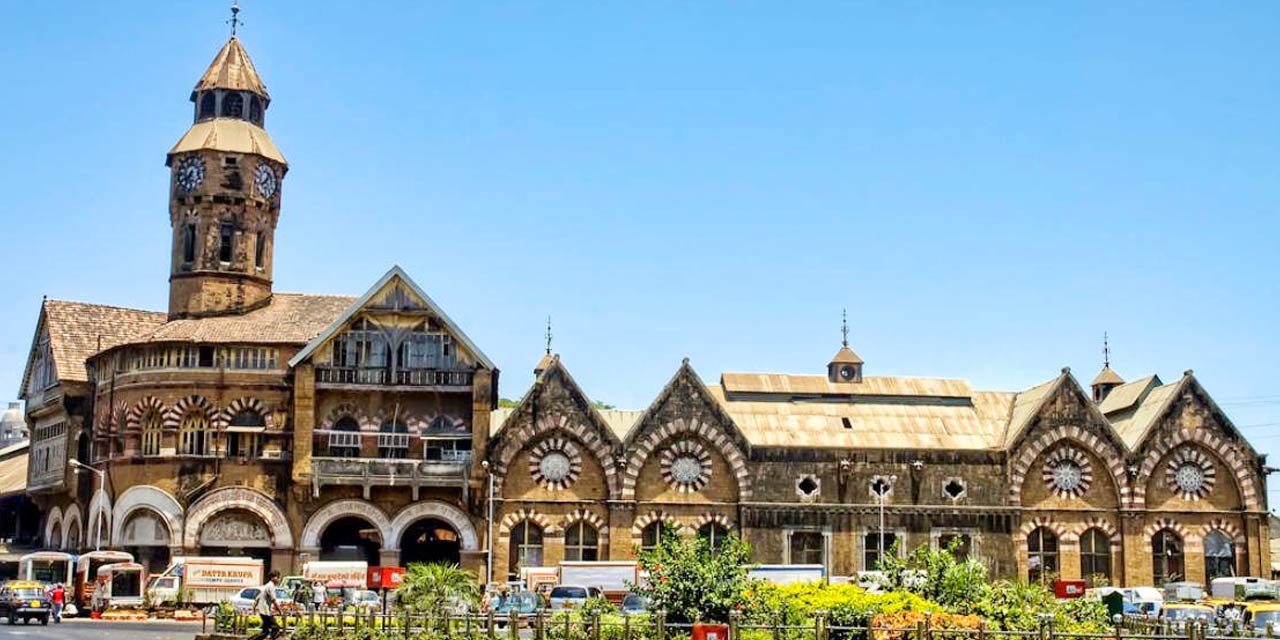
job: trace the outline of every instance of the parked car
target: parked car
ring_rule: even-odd
[[[1175,602],[1164,605],[1159,614],[1160,619],[1179,624],[1183,624],[1189,621],[1213,621],[1216,617],[1214,607],[1195,603]]]
[[[359,609],[367,611],[381,611],[382,607],[382,600],[377,592],[370,590],[358,590],[352,595],[351,604]]]
[[[247,587],[227,599],[235,610],[244,613],[252,612],[255,603],[261,591],[260,587]],[[283,613],[292,613],[296,608],[288,589],[281,587],[276,587],[276,601]]]
[[[644,596],[632,593],[628,593],[622,600],[621,605],[621,610],[623,614],[630,615],[634,615],[647,613],[648,601]]]
[[[540,602],[538,596],[528,591],[522,591],[500,598],[494,610],[494,614],[496,625],[505,627],[513,613],[517,616],[519,626],[527,625],[529,620],[536,615]]]
[[[39,620],[42,625],[47,625],[51,614],[52,606],[50,599],[46,596],[44,584],[36,581],[8,581],[0,589],[0,617],[6,617],[11,625],[17,624],[19,619],[29,624],[31,620]]]
[[[1245,606],[1244,617],[1245,624],[1250,626],[1257,632],[1266,632],[1270,630],[1280,630],[1280,604],[1273,602],[1255,602]]]
[[[552,589],[549,599],[549,608],[554,611],[577,609],[585,605],[588,599],[595,597],[603,597],[601,590],[595,587],[589,587],[569,585],[559,585]]]

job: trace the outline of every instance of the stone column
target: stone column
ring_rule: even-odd
[[[633,504],[610,504],[609,509],[609,547],[607,553],[609,558],[613,560],[626,560],[634,557],[632,533],[632,525],[635,514],[635,508]]]
[[[396,548],[384,548],[379,551],[379,565],[385,567],[396,567],[400,566],[400,549]]]
[[[315,425],[315,380],[314,367],[309,363],[302,363],[295,368],[294,375],[293,404],[293,445],[292,478],[295,483],[309,483],[311,476],[311,461],[313,453],[313,440]]]

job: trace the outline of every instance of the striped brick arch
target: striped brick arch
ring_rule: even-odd
[[[1119,546],[1123,543],[1119,530],[1110,520],[1095,516],[1091,516],[1076,528],[1073,535],[1078,539],[1086,532],[1092,529],[1097,529],[1107,535],[1113,547]]]
[[[500,537],[509,537],[512,529],[522,521],[529,521],[538,525],[542,530],[544,536],[555,536],[559,530],[554,525],[549,518],[535,510],[522,508],[515,512],[509,513],[501,520],[498,533]]]
[[[335,424],[344,417],[349,417],[356,421],[362,431],[368,430],[368,426],[372,423],[367,414],[363,409],[357,405],[350,403],[341,403],[329,411],[319,426],[320,429],[327,430],[332,429]],[[372,426],[375,430],[378,425]]]
[[[1042,527],[1052,532],[1058,539],[1060,545],[1077,544],[1078,538],[1068,530],[1065,524],[1048,517],[1037,516],[1026,522],[1021,526],[1016,541],[1018,548],[1026,552],[1029,536],[1036,530]]]
[[[143,427],[142,422],[143,418],[149,413],[153,412],[162,417],[162,421],[166,413],[165,408],[162,402],[156,398],[151,396],[145,396],[133,405],[126,414],[125,423],[127,431],[133,433],[140,433]]]
[[[695,531],[710,523],[716,523],[728,530],[732,530],[734,528],[732,523],[727,516],[721,513],[717,513],[707,512],[700,516],[695,522]]]
[[[703,421],[678,418],[648,432],[635,444],[626,464],[626,469],[622,479],[621,497],[625,500],[634,499],[637,479],[644,465],[664,443],[692,436],[707,443],[722,456],[737,482],[739,500],[750,500],[752,493],[750,475],[746,463],[746,458],[724,429]]]
[[[1092,433],[1077,425],[1063,425],[1045,431],[1034,439],[1026,443],[1014,460],[1010,470],[1010,499],[1013,504],[1020,504],[1023,485],[1033,463],[1044,452],[1060,444],[1072,443],[1092,453],[1103,461],[1119,493],[1120,504],[1125,504],[1130,498],[1130,489],[1126,481],[1123,452],[1110,440],[1100,435]]]
[[[212,422],[217,414],[212,404],[203,397],[198,395],[192,395],[179,400],[164,414],[163,425],[164,429],[176,430],[183,417],[191,413],[201,413]]]
[[[661,521],[674,526],[679,527],[680,523],[673,515],[655,510],[637,517],[633,522],[631,534],[634,540],[639,541],[642,535],[644,529],[654,522]]]
[[[1237,545],[1243,545],[1248,542],[1243,532],[1237,524],[1228,520],[1221,518],[1215,518],[1203,527],[1201,531],[1201,538],[1207,537],[1210,532],[1215,531],[1219,531],[1225,534]]]
[[[1193,542],[1198,544],[1201,539],[1193,534],[1184,524],[1170,518],[1158,518],[1144,528],[1144,544],[1146,549],[1150,550],[1152,546],[1152,538],[1161,530],[1169,530],[1176,534],[1182,541],[1184,545],[1184,549],[1191,547]]]
[[[128,414],[129,406],[127,402],[121,400],[116,403],[114,409],[104,409],[99,416],[98,424],[98,428],[96,432],[96,437],[101,437],[107,435],[118,435],[124,432],[126,425],[126,418]]]
[[[612,461],[613,445],[585,421],[562,415],[540,417],[535,421],[522,424],[519,428],[504,434],[502,445],[493,457],[495,491],[500,491],[512,461],[526,446],[553,434],[559,434],[590,452],[604,470],[609,497],[616,498],[617,476],[616,468]],[[508,423],[505,429],[510,429],[513,425]]]
[[[264,424],[268,424],[271,419],[269,409],[262,401],[257,398],[251,397],[244,397],[234,400],[225,407],[216,420],[215,426],[222,428],[226,427],[234,416],[244,411],[251,411],[263,418]]]
[[[1170,454],[1184,445],[1198,445],[1210,454],[1216,456],[1234,478],[1242,501],[1247,510],[1257,511],[1262,509],[1256,484],[1250,471],[1248,459],[1233,442],[1222,435],[1206,428],[1187,429],[1183,428],[1161,439],[1149,441],[1134,486],[1134,507],[1145,508],[1147,488],[1153,476],[1159,469],[1160,463]]]

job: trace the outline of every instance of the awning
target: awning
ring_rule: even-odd
[[[265,426],[238,426],[232,425],[226,427],[223,431],[230,433],[261,433],[265,431]]]

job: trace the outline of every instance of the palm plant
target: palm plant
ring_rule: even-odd
[[[464,602],[470,607],[475,605],[479,597],[479,589],[476,577],[471,572],[461,569],[457,564],[421,564],[415,563],[409,565],[401,586],[395,590],[396,600],[410,611],[420,613],[437,613],[447,608],[452,609],[457,602]]]

